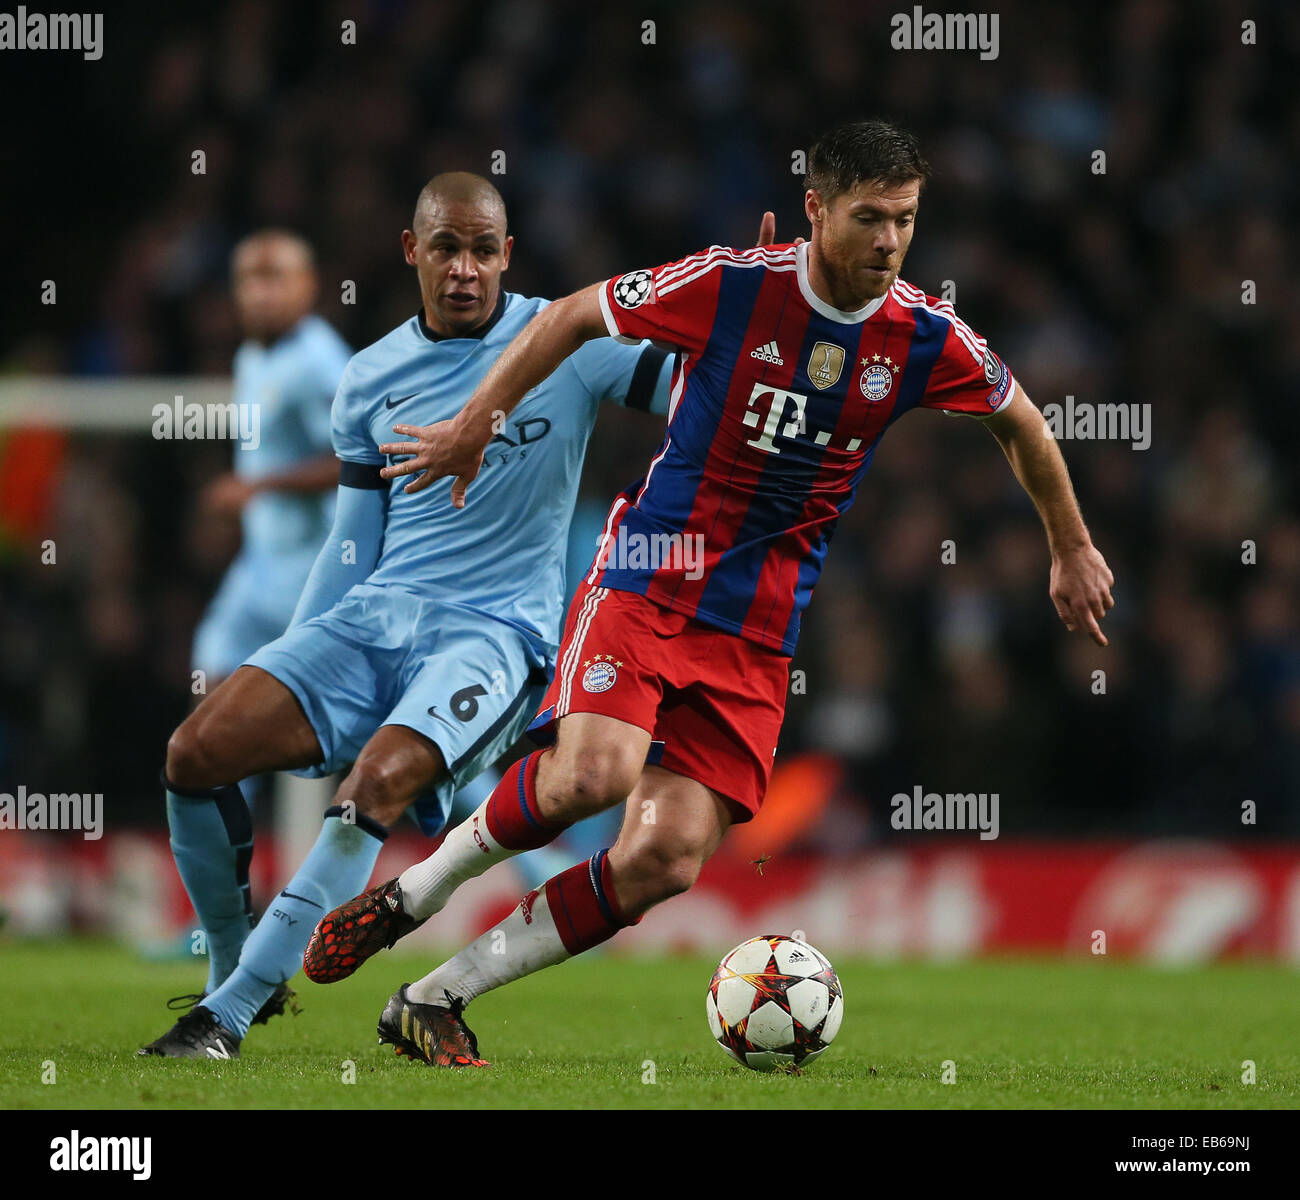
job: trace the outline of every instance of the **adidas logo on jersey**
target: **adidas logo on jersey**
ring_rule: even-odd
[[[784,365],[784,360],[780,355],[776,342],[773,340],[765,345],[751,351],[751,357],[755,359],[779,366]]]

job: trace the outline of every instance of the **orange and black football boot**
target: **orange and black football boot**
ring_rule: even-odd
[[[365,892],[334,909],[318,922],[304,953],[303,966],[307,977],[318,984],[337,982],[349,977],[369,958],[381,950],[391,948],[399,938],[419,927],[425,921],[407,915],[401,905],[401,894],[398,880],[394,878]]]

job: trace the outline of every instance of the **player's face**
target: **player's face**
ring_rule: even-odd
[[[507,268],[514,239],[506,235],[504,214],[495,206],[472,203],[440,203],[421,213],[415,231],[404,230],[402,238],[407,262],[416,267],[427,321],[434,331],[445,336],[465,336],[491,317],[497,302],[501,273]]]
[[[919,180],[899,185],[862,182],[824,204],[815,189],[806,194],[806,211],[813,227],[813,252],[818,254],[827,275],[839,293],[849,298],[850,312],[887,293],[897,276],[911,243],[920,193]]]
[[[313,306],[316,293],[316,275],[299,246],[288,240],[269,238],[245,242],[236,252],[232,269],[232,289],[240,326],[245,336],[264,342],[273,341],[293,327]]]

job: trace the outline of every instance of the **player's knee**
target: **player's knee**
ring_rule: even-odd
[[[569,760],[562,768],[560,780],[566,812],[575,820],[601,812],[625,800],[635,785],[638,772],[618,755],[605,753],[581,753]]]
[[[353,802],[357,812],[387,826],[394,824],[413,798],[415,788],[400,766],[382,757],[375,757],[358,759],[336,797],[340,803]]]
[[[674,842],[648,841],[635,847],[625,860],[624,876],[631,908],[638,914],[657,904],[688,891],[696,883],[705,857],[687,846]]]
[[[173,733],[168,741],[166,755],[166,775],[168,780],[178,787],[186,789],[200,789],[217,787],[234,781],[222,777],[223,765],[202,720],[193,716],[181,724]]]

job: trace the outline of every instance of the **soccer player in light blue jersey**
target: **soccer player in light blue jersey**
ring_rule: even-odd
[[[173,856],[207,936],[210,959],[205,997],[141,1054],[233,1058],[254,1018],[277,1010],[318,918],[364,888],[388,830],[410,805],[426,834],[441,832],[453,792],[500,756],[524,733],[553,675],[564,599],[566,539],[588,438],[603,402],[666,414],[672,361],[659,347],[592,341],[527,396],[490,441],[473,501],[462,512],[442,489],[411,493],[379,475],[388,461],[378,448],[399,427],[431,424],[454,416],[509,342],[548,302],[508,293],[499,286],[512,249],[503,201],[488,180],[462,172],[431,179],[419,196],[412,225],[402,236],[406,260],[418,272],[422,310],[348,362],[332,407],[332,436],[339,482],[335,523],[316,561],[286,633],[252,655],[192,713],[169,740],[164,774]],[[273,769],[322,776],[353,763],[307,859],[251,932],[248,880],[253,828],[237,781]]]
[[[283,634],[332,522],[337,465],[331,448],[330,405],[352,350],[327,322],[312,313],[318,287],[312,248],[300,237],[282,230],[262,230],[241,240],[232,257],[232,284],[237,317],[245,338],[234,358],[233,403],[256,416],[257,439],[236,442],[233,471],[216,479],[202,494],[203,508],[240,517],[243,541],[195,635],[192,666],[204,673],[205,691],[212,690],[256,650]]]

